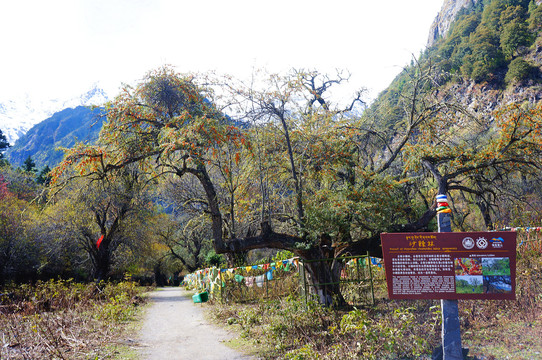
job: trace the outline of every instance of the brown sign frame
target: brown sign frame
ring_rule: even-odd
[[[382,246],[389,299],[448,299],[514,300],[516,285],[516,232],[503,231],[497,232],[388,233],[381,234]]]

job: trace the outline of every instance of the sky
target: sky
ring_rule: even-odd
[[[119,93],[122,83],[134,84],[149,71],[166,64],[171,65],[181,73],[214,71],[219,74],[227,74],[246,79],[257,69],[264,68],[271,72],[285,72],[293,68],[313,70],[333,74],[337,68],[351,73],[350,85],[354,88],[368,88],[368,97],[374,97],[388,85],[414,55],[419,55],[426,45],[430,27],[444,0],[311,0],[276,0],[272,1],[240,0],[0,0],[0,31],[2,35],[0,63],[0,103],[23,94],[38,99],[69,97],[82,93],[97,84],[112,97]]]

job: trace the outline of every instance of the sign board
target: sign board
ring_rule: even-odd
[[[516,255],[516,232],[461,232],[429,233],[387,233],[381,234],[382,245],[389,298],[394,299],[515,299]]]

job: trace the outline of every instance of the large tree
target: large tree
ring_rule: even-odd
[[[508,210],[498,207],[507,201],[524,203],[523,199],[531,193],[536,192],[535,188],[518,196],[516,192],[519,182],[526,183],[538,178],[541,165],[542,151],[542,107],[532,105],[522,108],[516,105],[510,105],[504,107],[493,116],[486,118],[477,118],[445,113],[436,121],[423,127],[415,145],[408,149],[408,156],[413,160],[409,165],[409,169],[423,167],[434,180],[439,193],[454,193],[460,203],[474,205],[478,210],[484,226],[489,230],[494,230],[495,223],[502,223],[500,213]],[[457,213],[467,216],[469,210],[457,208]]]
[[[17,280],[26,281],[34,277],[39,266],[38,261],[40,254],[39,244],[34,242],[29,231],[28,232],[29,224],[36,211],[36,207],[23,199],[19,199],[16,194],[10,191],[7,181],[0,171],[0,286],[4,284],[7,280]]]
[[[347,254],[380,254],[379,235],[385,231],[415,231],[427,229],[435,213],[434,196],[438,191],[465,190],[465,185],[456,183],[461,178],[475,179],[481,168],[493,169],[503,162],[470,163],[467,155],[459,156],[465,148],[455,147],[441,154],[430,141],[454,140],[463,145],[470,133],[457,133],[455,137],[431,137],[444,120],[451,121],[460,109],[432,91],[439,81],[430,68],[417,64],[407,70],[408,80],[393,106],[358,117],[353,110],[360,99],[359,93],[347,105],[339,106],[327,95],[347,79],[339,75],[333,78],[313,72],[296,71],[286,76],[272,75],[261,89],[227,81],[218,81],[220,93],[198,85],[197,78],[181,75],[166,67],[149,73],[135,88],[126,88],[106,109],[107,118],[97,146],[80,145],[70,151],[56,171],[56,175],[69,168],[88,178],[103,179],[129,166],[137,165],[140,171],[163,178],[194,179],[200,186],[185,202],[210,218],[214,250],[218,253],[237,253],[260,248],[286,249],[305,259],[320,260]],[[308,268],[313,283],[336,282],[340,268],[339,262],[314,262]],[[336,295],[341,302],[339,287],[316,287],[327,303]],[[251,126],[236,128],[234,119],[224,115],[225,110]],[[485,153],[479,148],[473,149],[473,154],[489,153],[497,142],[488,140]],[[516,157],[507,157],[506,164],[531,165]],[[503,142],[501,154],[515,145],[515,132],[507,145]],[[442,174],[461,163],[462,169]],[[438,161],[437,155],[444,159],[446,153],[448,165]],[[424,175],[432,175],[437,182],[432,184]],[[242,229],[238,225],[241,218],[248,219]],[[260,223],[257,232],[252,225],[255,219]],[[482,199],[488,188],[480,189]],[[454,127],[447,125],[444,129],[452,131]]]
[[[208,171],[208,164],[221,145],[227,142],[240,146],[244,139],[236,128],[227,122],[225,118],[206,97],[202,89],[197,86],[192,78],[179,76],[166,67],[148,74],[144,81],[136,88],[126,88],[106,109],[107,120],[100,134],[100,145],[92,146],[80,145],[69,152],[60,166],[55,169],[53,176],[56,177],[69,168],[94,178],[103,178],[132,164],[137,164],[140,170],[156,175],[173,175],[181,178],[188,175],[193,175],[198,179],[204,189],[213,223],[215,246],[221,253],[228,250],[222,238],[222,218],[215,188]]]
[[[66,241],[77,244],[77,248],[84,251],[91,263],[91,277],[99,281],[105,279],[109,276],[116,257],[119,257],[119,249],[128,247],[136,248],[142,239],[139,229],[145,226],[145,218],[148,212],[152,210],[152,204],[146,194],[144,176],[133,166],[127,166],[112,174],[108,174],[104,177],[75,177],[70,173],[65,174],[71,181],[52,188],[53,199],[49,213],[52,213],[50,224],[55,232],[59,230],[66,235],[57,235]],[[61,214],[60,220],[56,214]]]
[[[183,178],[190,175],[197,179],[205,195],[203,207],[211,218],[214,249],[218,253],[235,253],[264,247],[286,249],[306,259],[322,259],[346,253],[365,253],[368,249],[379,254],[378,233],[391,227],[386,216],[397,222],[405,222],[403,218],[393,217],[399,183],[387,173],[417,126],[438,110],[429,106],[421,112],[413,111],[399,142],[388,145],[389,154],[380,158],[378,166],[372,169],[366,166],[375,162],[375,155],[365,143],[376,132],[352,123],[351,110],[360,99],[357,95],[348,107],[339,108],[326,98],[328,90],[346,80],[340,76],[333,78],[323,77],[314,72],[296,72],[286,77],[270,76],[271,90],[255,92],[250,89],[240,89],[237,93],[249,107],[243,118],[251,117],[264,135],[263,143],[245,147],[248,138],[212,103],[213,95],[207,88],[198,87],[195,78],[178,75],[167,67],[152,72],[135,88],[127,88],[107,108],[107,120],[100,135],[100,146],[79,145],[68,153],[56,174],[69,167],[85,176],[103,178],[131,164],[138,164],[139,168],[153,174]],[[277,187],[285,189],[280,197],[272,199],[262,194],[261,223],[259,233],[249,232],[242,234],[229,230],[230,236],[224,236],[224,207],[233,215],[235,208],[221,205],[215,174],[239,165],[241,151],[248,151],[247,156],[260,159],[260,182],[263,192],[273,192]],[[325,262],[311,266],[314,283],[327,283],[336,277],[337,269],[329,269]],[[417,220],[412,229],[427,226],[428,218],[424,213],[422,222]],[[331,288],[323,297],[327,301],[339,290]],[[225,164],[220,157],[228,154],[232,160]],[[311,196],[309,202],[304,196],[308,191]],[[230,187],[230,194],[235,200],[235,194]],[[250,150],[260,145],[258,152]]]

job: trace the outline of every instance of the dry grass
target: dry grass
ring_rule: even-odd
[[[136,314],[137,308],[143,301],[139,295],[142,291],[132,282],[123,282],[116,284],[102,284],[98,287],[94,284],[76,284],[70,281],[39,282],[33,286],[23,285],[4,289],[0,302],[0,359],[95,359],[114,358],[116,351],[115,344],[119,341],[123,326]]]

